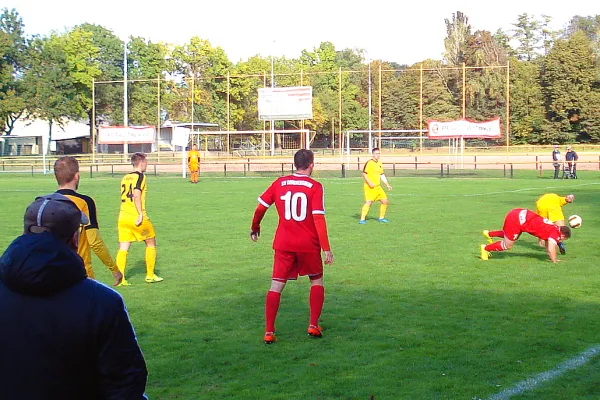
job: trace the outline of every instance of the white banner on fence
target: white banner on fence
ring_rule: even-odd
[[[258,88],[258,111],[260,120],[293,120],[312,119],[312,86],[304,86],[302,87]]]
[[[155,133],[155,128],[152,126],[138,126],[132,127],[111,126],[107,127],[98,127],[98,144],[114,144],[135,143],[133,144],[142,143],[154,143]]]
[[[466,120],[448,121],[450,122],[430,121],[428,123],[428,138],[433,139],[466,138],[497,138],[501,137],[500,117],[484,122],[474,122]]]

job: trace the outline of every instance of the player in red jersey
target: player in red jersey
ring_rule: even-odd
[[[271,286],[267,294],[265,308],[266,326],[264,340],[267,345],[276,341],[275,332],[275,322],[280,302],[281,294],[288,280],[296,280],[298,276],[308,276],[311,284],[309,299],[310,315],[308,335],[314,337],[322,337],[319,321],[324,301],[322,248],[325,255],[325,264],[332,264],[334,258],[329,243],[325,218],[323,185],[309,177],[314,169],[314,154],[309,150],[301,149],[294,156],[295,174],[277,178],[259,198],[252,222],[250,235],[252,240],[256,242],[260,234],[260,223],[269,207],[274,204],[280,217],[273,244],[273,248],[275,252]]]
[[[557,249],[565,239],[570,238],[571,234],[570,228],[566,226],[557,226],[547,219],[543,218],[530,210],[517,208],[512,210],[506,215],[502,231],[483,231],[490,244],[480,246],[481,256],[482,260],[487,260],[489,256],[489,252],[496,251],[502,251],[511,249],[522,233],[526,232],[546,242],[546,250],[552,262],[557,263]],[[493,243],[491,237],[500,237],[504,239]]]

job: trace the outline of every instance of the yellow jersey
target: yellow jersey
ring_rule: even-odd
[[[545,194],[538,199],[535,206],[539,209],[546,209],[559,208],[567,204],[566,198],[557,194],[552,193]]]
[[[132,217],[137,218],[138,214],[134,200],[134,190],[141,190],[141,201],[142,211],[144,218],[147,218],[145,203],[147,187],[146,184],[146,178],[144,174],[140,172],[134,171],[124,176],[121,181],[121,196],[120,194],[121,202],[120,213]]]
[[[192,150],[188,152],[188,166],[191,168],[198,167],[200,160],[200,152],[197,150]]]
[[[98,225],[95,202],[91,197],[78,193],[70,189],[59,189],[57,192],[69,198],[76,205],[78,209],[88,217],[89,224],[83,227],[80,233],[77,252],[83,260],[87,271],[91,268],[92,263],[91,258],[91,249],[88,241],[87,236],[83,230],[86,229],[98,229]]]
[[[363,172],[368,176],[366,177],[374,184],[375,188],[381,186],[381,175],[384,174],[383,165],[381,160],[377,161],[371,159],[364,164]],[[365,180],[364,184],[365,188],[369,188]]]

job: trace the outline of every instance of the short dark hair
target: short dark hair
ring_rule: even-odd
[[[372,149],[372,153],[374,153],[376,151],[380,151],[380,148],[376,147]]]
[[[136,167],[139,163],[147,158],[146,154],[139,152],[135,152],[131,157],[131,162],[134,167]]]
[[[55,162],[54,167],[54,172],[56,180],[59,185],[63,185],[73,181],[75,179],[75,175],[79,172],[79,164],[76,158],[71,156],[65,156],[60,158]]]
[[[294,156],[294,164],[297,170],[304,170],[308,168],[314,161],[314,155],[312,151],[305,149],[301,149],[296,152]]]
[[[566,238],[570,238],[571,236],[571,231],[570,227],[566,226],[560,226],[559,229],[560,229],[560,233]]]

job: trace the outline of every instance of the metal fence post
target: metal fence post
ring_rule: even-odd
[[[397,164],[393,163],[393,175],[395,178],[396,174],[396,165]]]
[[[345,164],[342,163],[341,166],[341,177],[344,178],[346,177]]]
[[[440,164],[440,178],[443,178],[444,172],[443,168],[443,164]]]
[[[415,170],[419,169],[418,168],[418,157],[415,157]]]
[[[227,165],[228,164],[224,163],[224,177],[227,177]]]
[[[91,165],[89,166],[90,172],[90,178],[94,177],[93,176],[93,168],[92,170],[93,166]]]
[[[158,165],[154,164],[154,175],[156,178],[157,174],[157,166]]]
[[[514,176],[513,173],[513,165],[511,162],[510,167],[510,177],[512,180]]]

